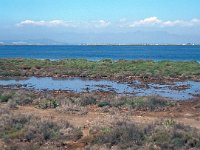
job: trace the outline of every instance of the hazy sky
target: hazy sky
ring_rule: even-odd
[[[28,40],[49,39],[62,42],[71,43],[152,43],[180,43],[191,42],[200,43],[200,0],[0,0],[0,17],[1,21],[0,28],[0,41],[11,40],[17,40],[19,41]]]

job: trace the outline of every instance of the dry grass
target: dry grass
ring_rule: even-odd
[[[107,148],[110,149],[113,147],[118,147],[118,149],[137,149],[141,148],[148,147],[148,149],[154,149],[156,146],[158,150],[159,149],[167,150],[168,149],[192,149],[190,148],[199,149],[200,147],[200,135],[199,131],[193,128],[179,124],[175,123],[175,121],[171,120],[163,120],[155,124],[145,125],[147,126],[143,127],[139,126],[132,123],[122,122],[117,122],[111,129],[110,127],[106,128],[98,128],[98,126],[94,133],[91,130],[91,134],[93,137],[91,141],[91,145],[95,145],[100,147],[105,144]]]
[[[50,146],[54,145],[54,142],[58,144],[56,149],[60,149],[58,148],[64,149],[64,147],[62,147],[62,143],[66,141],[72,140],[75,141],[81,138],[82,134],[81,130],[70,125],[68,121],[53,121],[48,119],[35,117],[18,113],[14,113],[10,110],[8,108],[6,109],[1,109],[0,114],[0,137],[5,143],[7,147],[7,149],[23,149],[23,148],[27,149],[31,148],[32,149],[37,149],[41,147],[45,147],[48,142],[49,147]]]

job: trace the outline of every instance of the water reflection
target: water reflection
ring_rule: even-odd
[[[0,80],[0,85],[4,87],[7,86],[16,87],[14,86],[19,85],[24,88],[32,88],[36,90],[67,90],[76,92],[80,92],[105,91],[110,91],[115,92],[119,94],[126,94],[140,96],[158,95],[164,97],[170,98],[176,100],[184,100],[188,99],[193,98],[193,95],[198,94],[200,94],[200,82],[189,81],[183,82],[177,82],[173,85],[164,85],[156,84],[150,83],[152,84],[147,84],[144,86],[138,81],[133,82],[133,84],[122,83],[118,83],[114,81],[104,80],[84,80],[79,78],[63,79],[55,79],[48,77],[36,78],[38,77],[32,77],[25,80]],[[180,86],[185,87],[184,89],[178,90],[176,88]]]

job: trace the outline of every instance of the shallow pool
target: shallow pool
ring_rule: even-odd
[[[145,96],[156,95],[176,100],[185,100],[193,98],[195,94],[200,94],[200,82],[189,81],[183,82],[176,82],[172,85],[165,84],[167,85],[156,84],[150,83],[152,84],[147,84],[144,86],[140,86],[143,84],[139,81],[134,81],[133,84],[123,83],[119,83],[114,81],[104,80],[85,80],[78,78],[56,79],[55,79],[48,77],[36,78],[38,77],[33,77],[23,80],[12,80],[14,79],[8,80],[0,80],[0,85],[5,88],[6,87],[15,88],[13,87],[18,87],[39,90],[66,90],[76,92],[83,92],[104,91],[110,91],[114,92],[118,94],[124,94],[140,96]],[[177,90],[176,87],[178,86],[183,86],[187,87],[185,89]]]

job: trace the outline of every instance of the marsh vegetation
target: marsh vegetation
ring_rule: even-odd
[[[0,59],[0,76],[5,77],[12,77],[21,76],[19,77],[28,76],[36,76],[67,77],[71,76],[72,77],[76,77],[99,78],[104,78],[120,80],[125,80],[127,81],[134,78],[140,78],[144,80],[148,80],[156,78],[157,80],[165,78],[173,78],[186,79],[190,78],[195,79],[199,79],[200,71],[200,64],[194,61],[189,62],[161,61],[157,62],[151,61],[134,61],[122,60],[116,61],[108,59],[103,60],[99,61],[91,61],[83,59],[70,59],[55,61],[45,60],[23,59]]]

